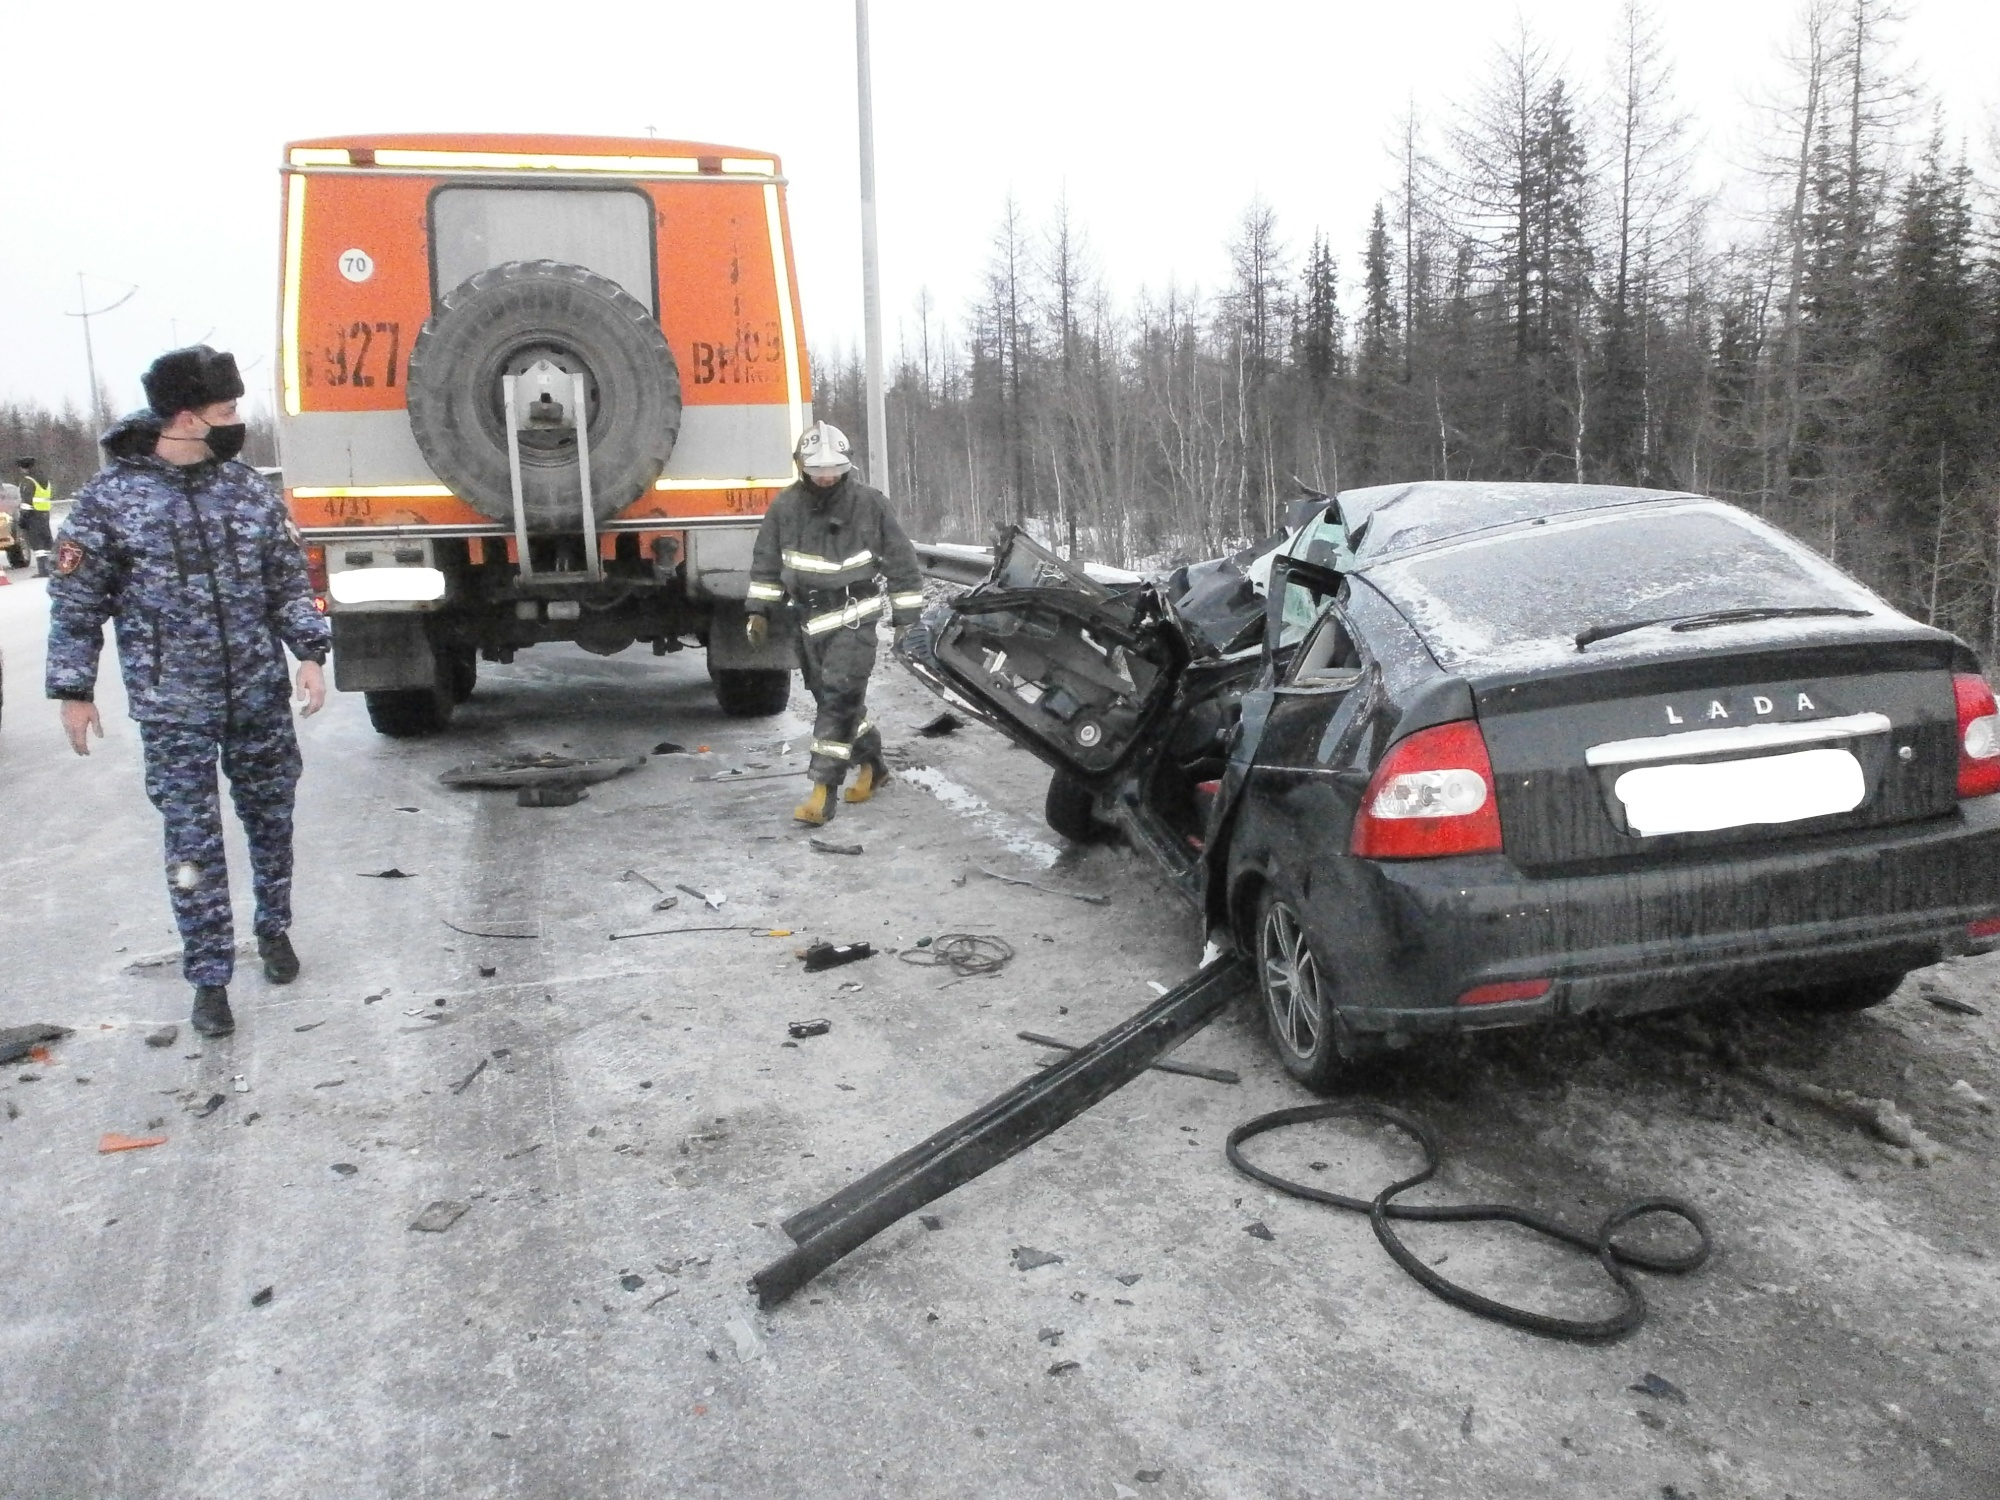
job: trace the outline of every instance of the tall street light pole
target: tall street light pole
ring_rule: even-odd
[[[865,343],[867,480],[879,488],[887,489],[889,441],[883,383],[883,372],[869,29],[867,0],[855,0]]]
[[[86,347],[87,373],[90,384],[90,405],[94,426],[100,430],[108,424],[108,415],[105,411],[94,363],[94,351],[90,330],[90,318],[107,313],[123,305],[140,289],[135,285],[121,298],[99,309],[89,309],[84,273],[78,272],[80,312],[64,314],[79,317],[82,323]]]

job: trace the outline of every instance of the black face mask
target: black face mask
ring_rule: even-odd
[[[214,458],[220,461],[225,461],[235,458],[242,450],[246,441],[247,424],[238,423],[226,425],[211,425],[204,440]]]

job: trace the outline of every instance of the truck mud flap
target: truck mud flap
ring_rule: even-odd
[[[750,1283],[764,1309],[776,1307],[822,1271],[900,1219],[1022,1151],[1127,1084],[1183,1040],[1209,1022],[1252,982],[1252,967],[1239,957],[1227,955],[1055,1065],[1024,1081],[820,1203],[791,1216],[781,1225],[797,1247],[755,1274]]]
[[[332,653],[336,688],[341,691],[371,691],[432,688],[438,682],[438,666],[422,612],[378,612],[332,615]]]

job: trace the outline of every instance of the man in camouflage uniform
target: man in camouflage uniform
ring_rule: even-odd
[[[793,814],[798,821],[818,826],[833,817],[833,797],[851,765],[859,768],[855,783],[843,795],[850,804],[867,801],[887,778],[879,732],[866,720],[865,697],[876,654],[877,622],[887,606],[899,635],[920,614],[925,601],[915,552],[892,513],[886,495],[854,477],[847,438],[829,423],[818,422],[802,436],[795,456],[803,476],[776,496],[763,519],[753,555],[746,627],[752,645],[761,646],[768,637],[768,613],[788,601],[797,615],[800,663],[805,684],[817,703],[810,767],[813,790]],[[887,579],[886,599],[877,578]]]
[[[300,969],[289,939],[293,804],[302,761],[290,718],[286,647],[301,660],[296,683],[307,715],[322,706],[330,630],[314,601],[298,536],[280,496],[251,468],[234,460],[245,435],[236,408],[244,387],[232,356],[198,346],[163,354],[143,377],[150,408],[125,418],[101,440],[109,463],[83,487],[57,541],[47,668],[47,695],[60,701],[63,726],[76,753],[88,754],[88,735],[104,733],[93,697],[105,621],[113,619],[130,712],[141,728],[147,794],[164,816],[168,890],[184,946],[183,973],[196,990],[191,1024],[203,1035],[224,1035],[234,1028],[226,990],[234,971],[234,941],[216,769],[219,760],[248,840],[256,901],[255,930],[266,977],[287,984]]]

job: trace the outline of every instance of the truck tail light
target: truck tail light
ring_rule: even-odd
[[[1364,858],[1426,858],[1499,851],[1503,848],[1495,784],[1485,740],[1476,722],[1467,719],[1420,730],[1394,745],[1372,777],[1353,827],[1350,850]]]
[[[1958,797],[1964,799],[2000,793],[2000,712],[1992,689],[1981,675],[1962,673],[1954,676],[1959,742]]]
[[[317,594],[325,594],[330,586],[325,546],[311,545],[305,549],[305,558],[310,587]]]
[[[1540,999],[1552,989],[1552,980],[1540,979],[1500,982],[1477,986],[1461,994],[1456,1002],[1460,1005],[1479,1005]]]

